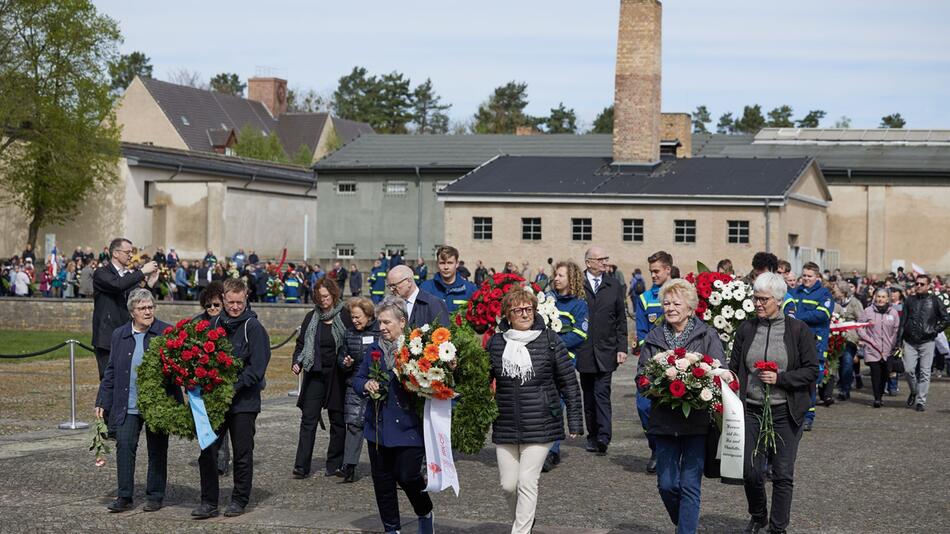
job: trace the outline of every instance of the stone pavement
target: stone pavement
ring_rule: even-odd
[[[240,518],[192,521],[188,512],[198,502],[197,443],[173,439],[170,448],[169,486],[165,509],[149,515],[141,511],[145,474],[145,443],[142,437],[136,481],[136,511],[111,515],[104,510],[115,489],[114,455],[105,468],[95,468],[88,448],[90,433],[49,430],[0,436],[0,532],[368,532],[380,530],[365,451],[357,484],[340,484],[338,479],[319,476],[293,481],[291,473],[299,413],[291,398],[269,399],[258,421],[254,490],[249,512]],[[945,531],[950,522],[950,466],[947,455],[950,444],[950,379],[939,379],[932,385],[929,411],[920,414],[903,408],[906,396],[888,397],[885,409],[871,409],[868,390],[856,391],[851,401],[819,409],[815,430],[804,436],[798,459],[791,532],[833,532],[916,533]],[[564,446],[564,462],[552,472],[542,475],[537,534],[673,532],[656,491],[656,478],[643,472],[649,453],[633,407],[632,366],[625,366],[614,378],[615,437],[606,458],[583,452],[581,439]],[[477,455],[457,458],[462,487],[460,499],[450,492],[434,495],[439,533],[507,533],[506,506],[500,494],[493,450],[490,446]],[[747,520],[743,488],[706,480],[703,487],[702,532],[738,532]],[[326,449],[325,433],[318,434],[314,471],[321,474],[319,453]],[[404,532],[415,532],[409,505],[403,496],[401,508],[408,525]],[[222,483],[222,505],[226,504],[231,485],[229,480]]]

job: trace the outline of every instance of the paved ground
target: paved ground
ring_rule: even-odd
[[[113,457],[105,468],[95,468],[88,448],[89,433],[49,430],[0,436],[0,532],[88,532],[92,531],[179,532],[346,532],[379,530],[369,477],[347,486],[321,476],[303,480],[290,479],[299,413],[290,399],[277,395],[267,402],[258,424],[254,491],[249,512],[241,518],[194,522],[187,515],[198,499],[197,446],[194,442],[172,441],[167,508],[152,514],[136,511],[119,515],[107,514],[104,507],[111,499],[116,481]],[[870,409],[866,390],[855,394],[852,401],[819,410],[815,431],[805,435],[798,459],[792,532],[833,532],[913,533],[945,531],[950,520],[950,463],[946,458],[950,439],[950,380],[940,379],[932,386],[929,411],[918,414],[903,408],[904,396],[888,398],[886,409]],[[672,532],[655,488],[655,478],[643,472],[648,452],[633,409],[631,367],[619,372],[614,383],[615,439],[606,458],[593,456],[574,443],[566,447],[564,463],[553,472],[542,476],[537,532],[548,534],[590,532]],[[505,505],[499,493],[493,448],[458,459],[462,490],[460,499],[449,493],[434,495],[439,533],[507,533]],[[701,523],[703,532],[738,532],[747,520],[742,488],[705,481]],[[145,461],[137,470],[137,505],[142,503]],[[325,450],[325,435],[318,436],[317,451]],[[365,451],[360,475],[369,473]],[[222,485],[222,503],[228,498],[227,482]],[[407,502],[403,499],[403,513],[412,516]]]

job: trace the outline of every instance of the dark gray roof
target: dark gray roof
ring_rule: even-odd
[[[950,147],[944,146],[900,145],[853,145],[831,144],[776,144],[757,143],[741,146],[730,146],[721,151],[722,155],[732,157],[814,157],[825,172],[842,169],[869,171],[932,172],[950,173]]]
[[[498,155],[567,156],[585,156],[608,157],[612,155],[612,137],[605,134],[573,135],[568,134],[519,136],[513,135],[399,135],[378,134],[361,136],[316,164],[317,170],[400,169],[427,168],[472,169]]]
[[[140,166],[197,172],[223,176],[309,185],[314,185],[316,181],[313,171],[305,167],[272,163],[249,159],[221,155],[213,153],[206,153],[130,143],[122,143],[122,156],[127,158],[130,166]]]
[[[720,156],[724,150],[734,146],[740,146],[749,145],[754,139],[754,135],[735,135],[704,133],[692,133],[692,154],[694,157],[699,156]]]
[[[366,135],[376,133],[368,123],[360,122],[334,117],[333,116],[332,122],[338,136],[344,144],[348,144],[361,135]]]
[[[453,195],[574,195],[700,197],[783,197],[810,164],[811,158],[754,159],[698,158],[669,160],[649,171],[611,166],[611,158],[595,157],[570,157],[500,156],[447,186],[441,193],[449,197]]]
[[[208,130],[233,129],[239,132],[246,124],[268,134],[277,126],[277,121],[272,118],[262,103],[236,96],[184,86],[147,78],[141,78],[144,85],[172,123],[190,150],[207,152],[212,150],[208,135]]]
[[[210,144],[215,147],[225,146],[233,131],[230,129],[214,129],[207,132]]]
[[[278,136],[285,151],[289,155],[294,155],[301,145],[305,145],[309,147],[312,154],[316,147],[328,117],[328,113],[288,113],[280,116],[276,130]]]

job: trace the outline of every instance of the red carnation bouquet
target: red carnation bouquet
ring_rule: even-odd
[[[723,408],[722,403],[721,380],[725,379],[734,392],[738,390],[738,383],[731,380],[731,373],[720,371],[721,363],[710,356],[686,351],[683,347],[656,354],[647,361],[642,375],[637,378],[637,384],[642,394],[649,397],[662,404],[681,409],[685,417],[689,417],[692,410],[707,410],[717,418],[722,414]]]
[[[771,410],[770,399],[770,384],[763,383],[763,393],[764,397],[763,402],[762,414],[757,417],[759,424],[759,434],[753,454],[756,455],[763,451],[770,451],[775,452],[777,448],[777,440],[782,438],[776,434],[774,427],[774,422]],[[778,364],[773,361],[761,360],[754,363],[754,368],[756,373],[763,371],[778,373]]]
[[[184,318],[174,326],[166,328],[160,341],[159,356],[161,364],[162,374],[176,385],[191,390],[197,388],[203,393],[210,393],[218,386],[225,382],[225,375],[235,378],[241,363],[230,355],[232,348],[222,327],[212,328],[209,322],[205,320],[194,322]]]
[[[526,280],[518,274],[498,273],[491,277],[486,278],[479,289],[474,292],[465,312],[464,319],[470,323],[477,332],[484,333],[489,337],[501,321],[502,299],[510,290],[526,285]],[[536,284],[530,282],[530,287],[536,294],[541,291],[540,287]],[[455,319],[457,325],[461,326],[462,317],[459,313]]]

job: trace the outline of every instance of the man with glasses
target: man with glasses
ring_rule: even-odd
[[[950,314],[937,297],[931,291],[931,275],[921,274],[916,277],[914,285],[915,292],[904,301],[898,338],[902,343],[905,372],[910,390],[906,405],[910,408],[916,406],[916,411],[925,412],[931,369],[933,363],[936,337],[950,325]]]
[[[450,322],[449,314],[445,302],[433,295],[419,289],[414,280],[414,272],[408,266],[401,264],[392,268],[386,276],[386,286],[390,293],[406,301],[406,311],[409,318],[408,325],[413,328],[438,321],[439,325],[447,326]]]
[[[606,274],[609,257],[603,249],[597,246],[589,248],[585,255],[586,268],[584,285],[589,311],[589,324],[588,337],[576,350],[576,368],[580,373],[585,417],[588,436],[586,451],[605,455],[612,436],[611,384],[612,374],[627,358],[627,329],[623,287],[614,277]]]
[[[132,258],[132,242],[124,238],[116,238],[111,241],[108,249],[111,260],[95,271],[93,278],[93,290],[94,308],[92,321],[93,331],[92,343],[96,350],[96,357],[100,382],[102,379],[109,360],[112,333],[119,327],[130,322],[130,314],[127,308],[127,298],[130,292],[144,281],[151,288],[158,279],[158,267],[155,261],[148,262],[139,269],[130,270],[129,266]]]

